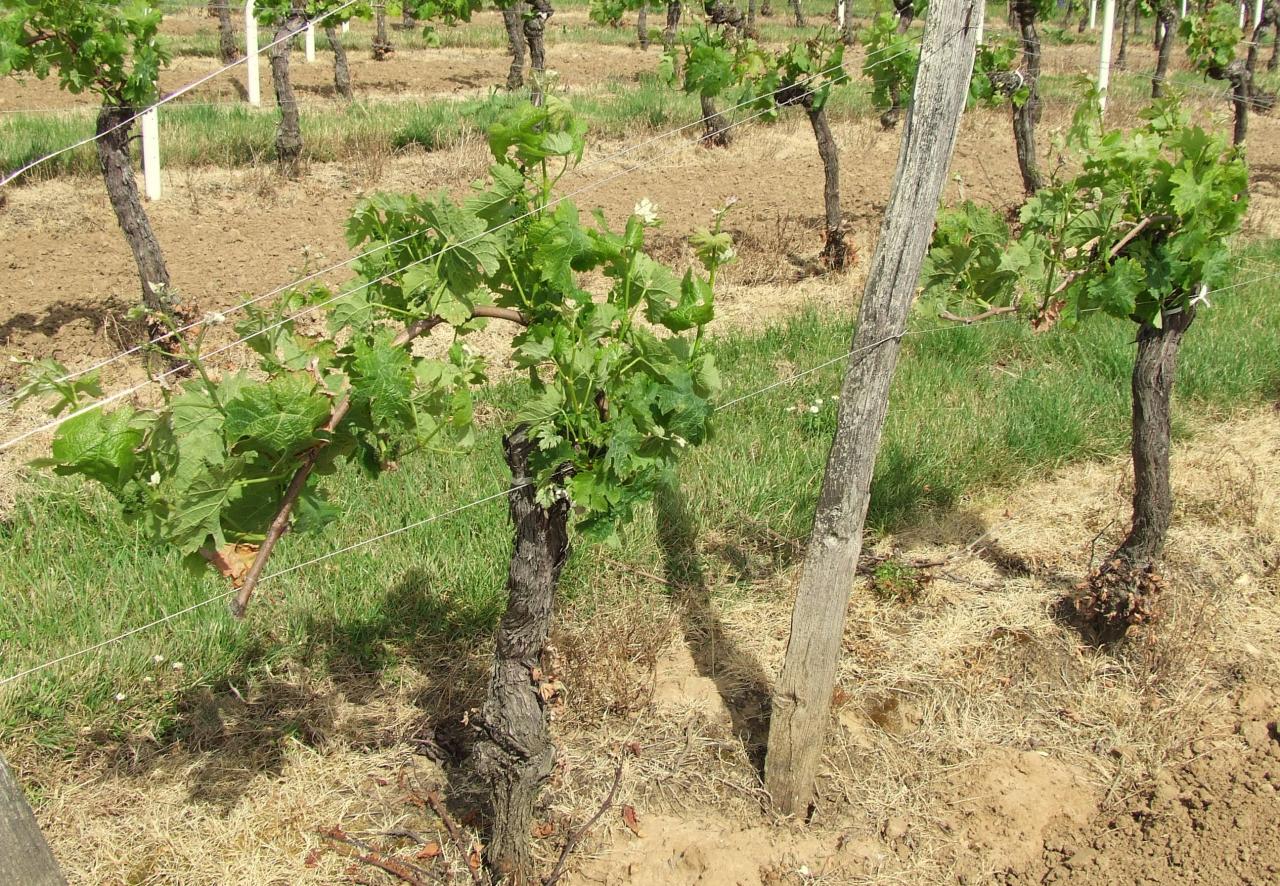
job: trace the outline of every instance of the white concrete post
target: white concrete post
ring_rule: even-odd
[[[261,102],[259,77],[258,30],[254,7],[254,0],[246,0],[245,5],[246,76],[247,80],[247,94],[249,103],[253,106],[260,106]]]
[[[160,199],[162,192],[160,170],[160,158],[158,124],[158,110],[153,107],[141,114],[142,163],[144,182],[144,192],[147,199],[152,201]]]
[[[1108,91],[1115,17],[1116,0],[1104,0],[1103,23],[1102,28],[1098,85],[1101,94],[1100,101],[1101,109],[1105,111]]]
[[[315,28],[314,24],[310,23],[306,26],[304,42],[305,48],[305,63],[315,63]]]
[[[1262,17],[1264,0],[1253,0],[1253,12],[1252,27],[1255,31],[1260,24]]]
[[[1181,12],[1180,14],[1182,18],[1186,18],[1188,9],[1188,4],[1187,0],[1182,0],[1181,5]]]
[[[985,23],[985,0],[980,0],[976,5],[976,9],[978,18],[975,45],[975,50],[982,45],[984,39]]]
[[[1090,0],[1088,28],[1091,30],[1096,30],[1097,0]]]
[[[350,21],[344,21],[341,25],[341,33],[344,34],[348,33],[350,28]],[[1183,0],[1185,6],[1186,0]]]
[[[1242,31],[1246,21],[1246,11],[1247,5],[1245,2],[1241,2],[1240,6],[1239,21],[1239,26]]]
[[[846,20],[846,7],[847,5],[846,0],[838,0],[837,5],[837,18],[839,27],[843,30]]]

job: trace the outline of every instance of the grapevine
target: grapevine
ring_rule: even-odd
[[[1187,121],[1173,99],[1158,100],[1145,114],[1146,125],[1131,133],[1103,129],[1095,92],[1076,115],[1067,145],[1075,150],[1081,171],[1069,178],[1049,184],[1023,204],[1017,236],[1005,243],[1002,222],[968,205],[940,220],[925,270],[926,302],[970,309],[998,306],[1028,315],[1038,330],[1057,324],[1071,327],[1098,313],[1136,324],[1138,352],[1133,371],[1133,451],[1135,487],[1131,530],[1106,563],[1083,584],[1076,602],[1087,623],[1101,638],[1115,637],[1152,619],[1161,582],[1156,568],[1164,548],[1172,507],[1169,480],[1170,397],[1181,339],[1206,302],[1202,294],[1220,284],[1229,272],[1228,237],[1238,230],[1247,205],[1243,193],[1248,174],[1239,149]]]

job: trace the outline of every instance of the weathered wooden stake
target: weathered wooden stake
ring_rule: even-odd
[[[66,886],[66,882],[54,858],[19,785],[10,772],[4,760],[0,757],[0,883],[27,886]]]
[[[782,812],[804,817],[812,800],[842,644],[845,616],[856,573],[875,460],[887,409],[888,395],[906,323],[953,151],[973,65],[979,0],[934,0],[929,5],[914,96],[902,140],[894,184],[860,306],[850,363],[843,383],[836,435],[829,457],[802,572],[784,664],[774,693],[764,780],[774,803]]]

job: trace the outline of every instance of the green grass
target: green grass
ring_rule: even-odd
[[[195,687],[238,685],[292,661],[315,670],[366,673],[483,640],[499,613],[509,539],[504,503],[499,499],[264,583],[245,623],[234,623],[220,602],[65,665],[43,671],[0,692],[0,734],[6,744],[66,751],[78,743],[81,724],[93,724],[101,736],[167,728],[187,694]],[[1034,334],[1018,321],[928,330],[906,337],[873,487],[870,526],[883,530],[901,526],[929,508],[947,508],[978,489],[1015,484],[1073,460],[1117,454],[1127,445],[1132,325],[1099,317],[1077,330]],[[157,551],[91,486],[33,473],[0,533],[0,641],[4,648],[2,676],[114,635],[225,590],[212,576],[185,573],[175,557]],[[686,515],[661,514],[664,526],[678,518],[694,532],[747,548],[765,526],[770,536],[798,537],[807,531],[835,418],[834,401],[843,369],[837,364],[725,410],[717,419],[717,439],[689,456],[681,469]],[[489,428],[469,454],[416,456],[375,482],[342,472],[332,482],[342,517],[320,537],[286,537],[271,567],[285,567],[492,494],[506,482],[496,428]],[[1280,394],[1280,321],[1266,280],[1216,297],[1186,340],[1178,384],[1179,434],[1195,419],[1220,416]],[[845,352],[850,334],[848,316],[817,307],[762,333],[729,333],[713,341],[731,399]],[[646,512],[627,528],[614,558],[649,569],[662,558],[654,516]],[[565,596],[590,595],[610,580],[597,549],[577,547],[564,575]],[[522,396],[521,385],[507,382],[486,394],[496,413],[507,416]],[[1249,252],[1254,260],[1280,266],[1280,245]],[[716,593],[761,594],[747,582]],[[1245,269],[1239,279],[1248,280],[1264,273]]]

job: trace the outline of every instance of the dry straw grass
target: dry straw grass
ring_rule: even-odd
[[[815,817],[808,829],[769,816],[757,770],[760,676],[775,673],[783,651],[794,569],[762,574],[749,595],[712,598],[618,564],[612,581],[567,608],[552,663],[569,689],[553,723],[562,752],[541,816],[550,833],[536,842],[540,862],[549,870],[565,837],[595,810],[625,757],[618,802],[638,810],[639,837],[611,813],[582,845],[573,882],[921,883],[990,875],[1038,852],[1039,823],[1119,806],[1194,738],[1228,740],[1229,706],[1238,690],[1280,678],[1280,458],[1280,416],[1269,412],[1205,430],[1175,455],[1177,514],[1168,553],[1170,585],[1159,630],[1112,655],[1088,647],[1055,616],[1057,604],[1087,567],[1091,547],[1101,555],[1120,538],[1128,493],[1122,460],[1080,465],[1039,483],[972,503],[877,543],[877,553],[911,557],[961,552],[981,535],[976,555],[941,568],[910,604],[855,592]],[[440,841],[445,857],[425,863],[465,881],[460,852],[421,800],[430,785],[444,786],[455,818],[474,827],[480,791],[457,755],[466,735],[465,714],[483,692],[485,649],[443,651],[432,666],[334,682],[289,670],[247,694],[196,699],[183,710],[187,739],[167,748],[138,738],[72,764],[35,764],[22,775],[42,791],[41,819],[74,883],[285,884],[390,881],[326,850],[317,830],[333,825],[410,859],[419,839]],[[708,588],[727,567],[715,558],[716,539],[703,539],[700,549]]]

